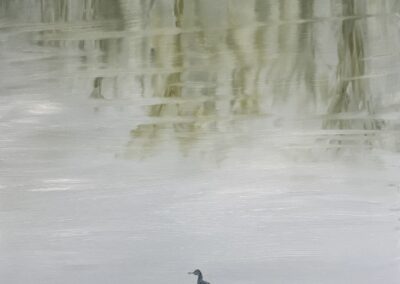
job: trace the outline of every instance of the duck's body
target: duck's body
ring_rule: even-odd
[[[193,272],[189,272],[189,274],[193,274],[197,276],[198,276],[197,284],[210,284],[210,283],[204,280],[203,281],[203,276],[200,270],[198,269],[197,269]]]

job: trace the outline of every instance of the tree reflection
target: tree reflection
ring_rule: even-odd
[[[365,41],[367,25],[362,19],[367,16],[366,6],[366,2],[345,1],[342,1],[343,16],[348,18],[341,23],[341,33],[338,39],[338,50],[337,83],[334,87],[334,94],[332,94],[332,99],[328,109],[328,114],[338,114],[344,112],[360,112],[364,111],[368,114],[373,114],[374,111],[370,95],[369,82],[366,78],[366,66],[364,58],[366,57],[366,50]],[[358,127],[366,129],[376,129],[380,127],[378,122],[364,120]],[[340,128],[350,128],[355,126],[353,122],[342,120],[330,122],[335,124]]]
[[[364,1],[343,1],[332,8],[332,14],[338,13],[331,19],[323,19],[314,13],[319,13],[314,0],[296,1],[232,1],[221,1],[212,8],[220,12],[217,19],[206,3],[192,3],[181,1],[170,1],[171,23],[175,23],[176,34],[150,36],[143,39],[149,41],[148,46],[154,46],[157,60],[156,65],[161,70],[174,69],[173,73],[160,75],[155,73],[146,88],[154,91],[153,96],[160,97],[172,101],[149,106],[148,114],[152,117],[163,118],[162,124],[139,125],[132,133],[131,147],[140,138],[148,137],[143,144],[156,137],[162,141],[155,133],[170,126],[178,140],[194,143],[204,134],[204,127],[217,128],[222,117],[233,125],[244,116],[254,116],[268,113],[291,112],[302,116],[323,113],[328,115],[321,127],[327,129],[379,129],[383,124],[369,117],[375,112],[369,89],[369,81],[364,78],[366,74],[366,61],[365,39],[368,26],[368,4]],[[320,26],[330,22],[341,28],[338,34],[333,33],[328,40],[337,45],[337,56],[334,68],[320,63],[335,60],[335,54],[320,47]],[[149,19],[149,25],[153,29],[161,29],[156,20],[162,12],[168,10],[166,3],[156,3]],[[365,112],[365,119],[335,119],[333,116],[353,112]],[[179,118],[190,118],[190,122],[169,122],[171,117],[175,120]],[[196,83],[197,89],[191,87],[192,81]],[[186,99],[181,103],[177,98]],[[170,24],[169,29],[175,28]]]
[[[153,151],[159,143],[172,138],[187,152],[208,135],[218,134],[222,138],[226,133],[237,131],[236,125],[249,118],[269,115],[279,118],[286,116],[303,118],[318,115],[324,116],[319,123],[319,130],[378,130],[385,126],[383,121],[374,117],[381,101],[380,94],[386,90],[387,76],[374,77],[374,73],[381,72],[375,40],[379,38],[389,41],[392,12],[400,10],[396,0],[375,1],[353,0],[331,1],[297,0],[242,0],[198,1],[172,0],[159,1],[125,0],[85,0],[81,1],[59,0],[32,0],[28,3],[40,3],[40,23],[65,23],[70,25],[49,25],[40,34],[38,45],[81,50],[87,55],[81,58],[82,66],[86,66],[91,88],[88,97],[99,99],[140,99],[147,119],[137,123],[130,133],[127,156]],[[0,9],[8,15],[18,14],[18,3],[4,0]],[[76,32],[68,32],[69,27],[78,23],[87,23]],[[396,46],[382,52],[390,54]]]

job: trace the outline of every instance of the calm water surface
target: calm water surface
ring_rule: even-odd
[[[210,283],[399,283],[400,191],[400,32],[400,3],[396,0],[297,1],[237,0],[202,1],[178,0],[23,0],[0,0],[0,283],[196,283],[187,272],[200,267]]]

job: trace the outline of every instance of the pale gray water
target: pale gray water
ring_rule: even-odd
[[[168,0],[143,1],[135,0],[0,0],[0,283],[196,283],[187,272],[200,267],[211,284],[265,283],[399,283],[400,177],[400,73],[399,0],[345,0],[341,1],[209,0],[198,1]]]

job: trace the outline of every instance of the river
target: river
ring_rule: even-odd
[[[399,283],[400,191],[400,60],[400,1],[344,0],[340,1],[208,0],[81,0],[0,0],[0,283],[28,283],[195,283],[196,279],[186,273],[201,268],[206,280],[214,284],[263,283]]]

